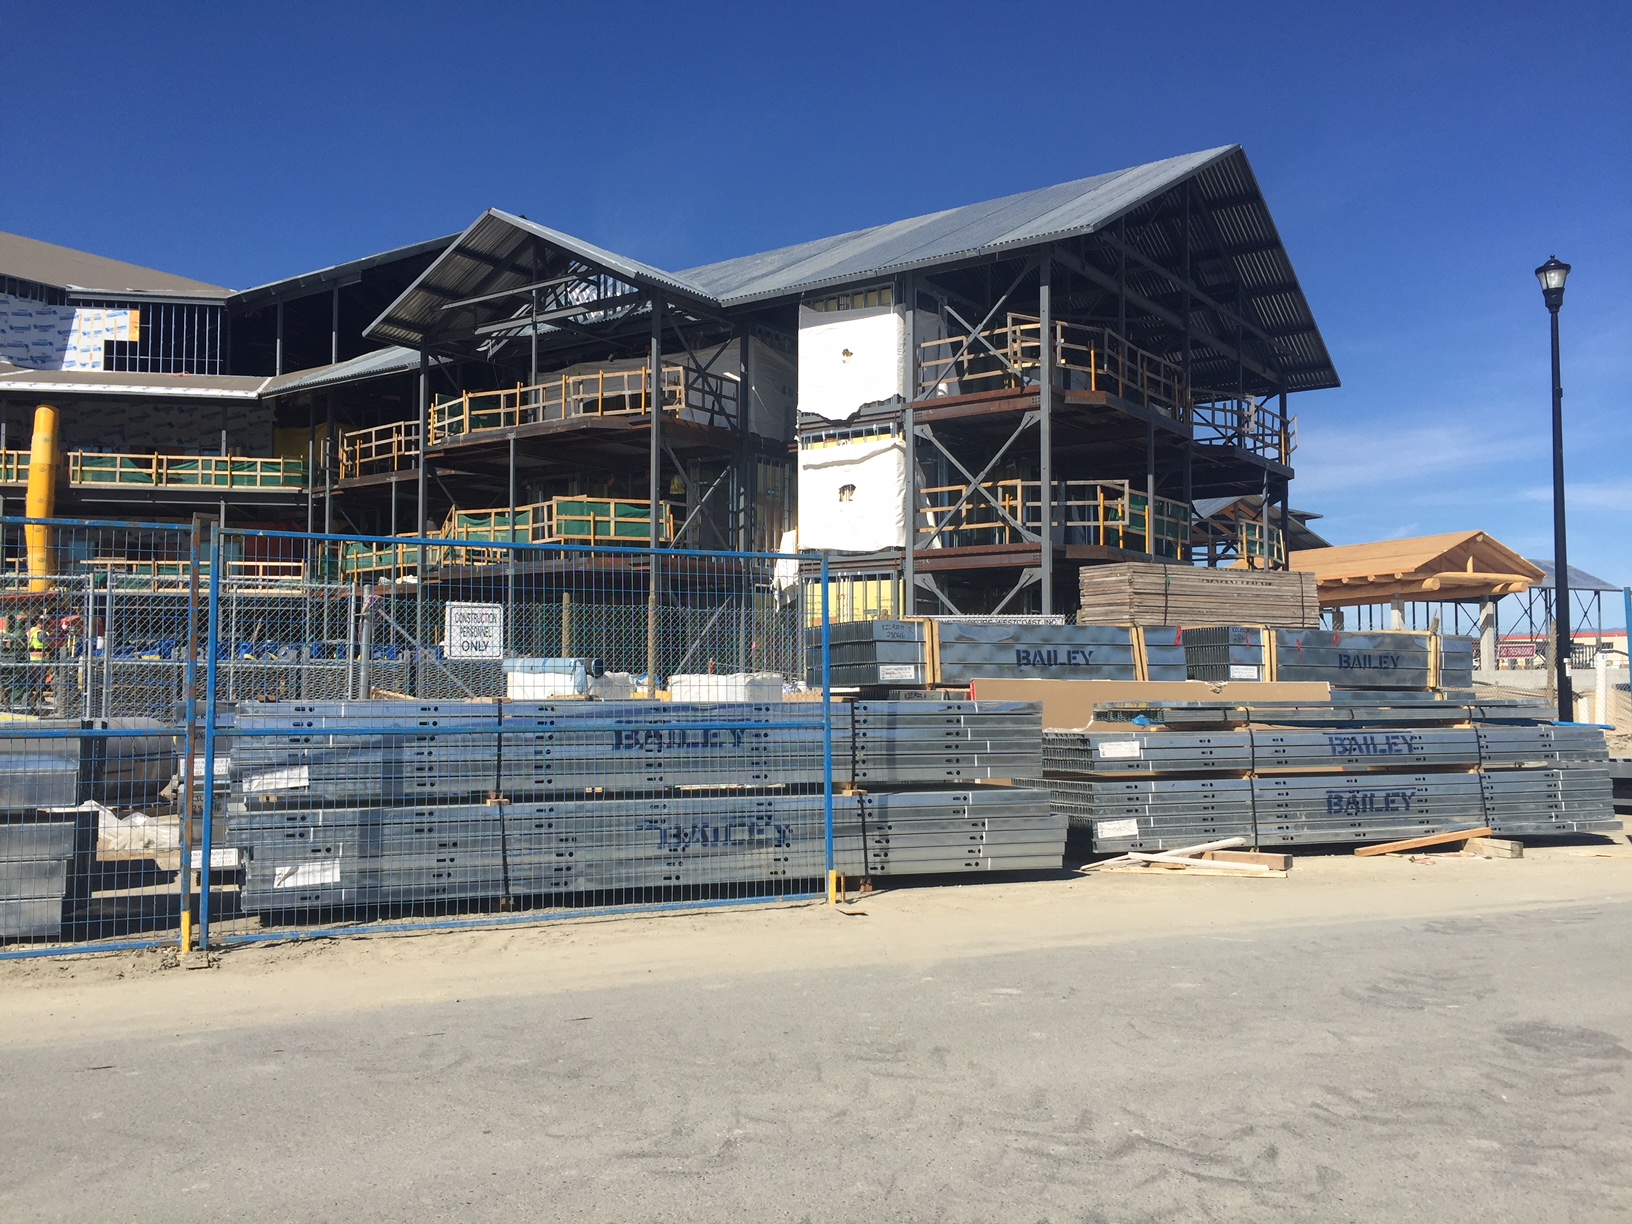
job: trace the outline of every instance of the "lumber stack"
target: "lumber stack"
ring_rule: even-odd
[[[1080,608],[1077,618],[1079,624],[1155,626],[1269,625],[1293,628],[1316,628],[1320,622],[1320,607],[1315,576],[1307,572],[1222,569],[1138,562],[1082,567],[1079,574]]]

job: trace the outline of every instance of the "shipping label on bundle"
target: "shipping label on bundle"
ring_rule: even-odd
[[[1105,820],[1096,822],[1094,831],[1097,837],[1108,838],[1117,838],[1134,837],[1138,835],[1138,822],[1136,818]]]
[[[1098,744],[1096,751],[1098,756],[1103,759],[1138,759],[1142,754],[1142,746],[1140,740],[1125,740]]]
[[[324,861],[279,867],[274,870],[273,887],[277,889],[314,887],[321,885],[338,884],[341,879],[341,864],[338,857]]]
[[[303,765],[264,772],[245,776],[242,785],[243,793],[261,793],[284,790],[306,789],[310,784],[310,767]]]
[[[916,669],[914,665],[908,664],[879,664],[878,671],[880,680],[885,681],[910,682],[916,679]]]
[[[1229,670],[1229,676],[1231,680],[1257,681],[1259,677],[1259,666],[1254,664],[1231,664]]]

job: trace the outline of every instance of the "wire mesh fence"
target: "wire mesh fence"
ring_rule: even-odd
[[[822,650],[803,630],[804,586],[826,589],[821,562],[805,557],[495,543],[449,549],[444,543],[215,529],[211,525],[126,525],[6,520],[0,598],[0,681],[10,736],[0,743],[2,954],[146,942],[217,943],[389,920],[416,922],[512,921],[591,907],[704,904],[813,894],[823,887],[831,858],[831,714],[820,688],[806,689],[807,652]],[[381,581],[346,580],[346,556],[386,547],[402,554]]]
[[[147,942],[176,936],[198,877],[188,848],[197,842],[196,793],[185,767],[203,740],[187,694],[195,692],[202,638],[205,588],[197,555],[202,533],[191,525],[76,522],[0,519],[0,802],[0,942]]]
[[[285,924],[782,896],[816,891],[824,878],[830,807],[823,706],[805,691],[797,557],[490,543],[471,547],[230,531],[217,535],[212,556],[252,555],[276,574],[298,561],[305,572],[328,573],[360,546],[381,545],[403,554],[388,582],[237,589],[228,577],[211,586],[211,639],[232,643],[231,658],[214,658],[206,683],[209,754],[218,764],[208,783],[206,837],[223,834],[243,859],[240,887],[212,897],[202,925],[219,939],[252,938]],[[297,672],[280,670],[287,646],[265,626],[292,625],[297,615],[346,628],[296,649]]]

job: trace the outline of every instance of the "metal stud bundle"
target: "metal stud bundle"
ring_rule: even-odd
[[[1410,706],[1378,726],[1348,726],[1349,706],[1331,706],[1326,727],[1243,725],[1236,729],[1190,730],[1185,723],[1278,716],[1282,710],[1176,708],[1166,711],[1178,728],[1045,732],[1044,761],[1055,809],[1091,831],[1096,852],[1146,851],[1241,835],[1262,846],[1390,840],[1485,824],[1512,836],[1616,831],[1605,740],[1600,729],[1524,722],[1525,712],[1502,710],[1510,722],[1410,727]],[[1498,712],[1422,701],[1414,717],[1429,724]],[[1317,720],[1319,707],[1303,707],[1298,722]]]
[[[15,815],[32,816],[39,808],[71,806],[77,802],[81,752],[80,723],[76,721],[29,721],[25,727],[36,734],[25,737],[0,738],[0,819]]]
[[[1035,775],[1041,771],[1041,706],[1035,702],[857,701],[835,708],[834,755],[837,763],[848,732],[848,768],[836,767],[848,781],[867,789],[914,784],[965,785],[975,781]]]
[[[76,838],[76,819],[41,809],[70,808],[77,803],[81,768],[81,739],[71,733],[81,728],[79,722],[33,721],[26,724],[29,731],[59,734],[0,739],[0,939],[55,938],[61,934]]]
[[[337,702],[244,705],[237,712],[229,768],[228,838],[249,852],[243,897],[245,911],[268,914],[341,907],[452,904],[501,897],[816,881],[826,867],[821,707],[815,703],[475,703]],[[865,789],[833,798],[838,868],[850,874],[1025,869],[1061,864],[1066,820],[1050,811],[1046,792],[970,783],[1040,772],[1041,709],[1032,703],[915,702],[842,703],[832,706],[834,784]]]
[[[40,820],[37,813],[25,818],[16,815],[0,824],[0,938],[55,938],[61,934],[70,862],[74,854],[76,825],[72,819]]]
[[[1515,835],[1551,835],[1614,832],[1621,827],[1613,812],[1612,782],[1608,769],[1601,765],[1561,769],[1521,770],[1483,773],[1480,778],[1486,819],[1503,832]]]
[[[965,687],[979,678],[1034,678],[1114,680],[1184,680],[1187,665],[1180,632],[1172,628],[1133,629],[1126,626],[1061,624],[924,618],[909,620],[871,620],[830,625],[830,679],[835,686],[874,687]],[[819,658],[820,630],[806,632],[812,654]],[[813,665],[807,679],[814,686],[821,682],[818,665]]]
[[[1052,869],[1061,867],[1067,826],[1067,815],[1051,811],[1048,791],[1018,787],[979,786],[957,791],[913,791],[847,796],[835,805],[836,868],[847,875],[891,875],[979,871]]]
[[[451,903],[484,899],[816,879],[821,875],[825,845],[823,798],[819,795],[737,795],[455,804],[408,808],[310,809],[233,816],[232,837],[251,852],[243,903],[246,910],[264,913],[338,907]]]
[[[1213,682],[1270,680],[1326,682],[1339,689],[1377,689],[1403,692],[1472,689],[1476,642],[1473,638],[1399,631],[1351,632],[1317,629],[1267,629],[1249,626],[1187,628],[1182,632],[1189,678]],[[1269,650],[1265,644],[1265,632],[1271,634]]]
[[[1053,809],[1067,816],[1071,825],[1091,833],[1095,849],[1100,851],[1157,850],[1236,837],[1255,838],[1251,781],[1244,777],[1122,779],[1097,781],[1052,777],[1036,784],[1049,788]]]

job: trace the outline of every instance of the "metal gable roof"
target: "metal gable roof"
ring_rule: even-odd
[[[1226,146],[758,254],[689,269],[678,275],[731,306],[1009,248],[1088,233],[1211,164],[1239,152],[1239,146]]]
[[[528,284],[532,274],[511,262],[537,240],[631,285],[649,289],[714,310],[719,304],[707,293],[669,273],[512,214],[491,208],[462,233],[364,333],[376,340],[411,346],[422,344],[445,322],[444,310],[451,301]]]
[[[705,313],[778,301],[922,268],[946,267],[990,255],[1016,255],[1047,242],[1090,238],[1080,258],[1103,266],[1082,271],[1102,279],[1119,265],[1107,257],[1121,245],[1127,289],[1148,303],[1176,297],[1175,271],[1201,243],[1190,277],[1203,296],[1192,302],[1192,318],[1204,343],[1191,368],[1199,387],[1300,391],[1338,386],[1338,377],[1244,151],[1229,145],[670,274],[499,209],[482,214],[367,330],[371,339],[416,347],[479,324],[490,330],[516,309],[487,301],[535,281],[538,274],[521,261],[539,250],[539,244],[636,288],[652,290]],[[1235,335],[1238,317],[1277,373],[1247,361],[1257,373],[1238,387],[1241,372],[1228,346],[1205,347],[1205,337]],[[1151,307],[1167,324],[1175,329],[1171,308]],[[1179,187],[1187,187],[1182,210],[1174,205]],[[1143,342],[1161,345],[1173,338],[1159,335]],[[1188,220],[1194,203],[1197,228],[1193,236]],[[448,303],[461,303],[457,326]]]

